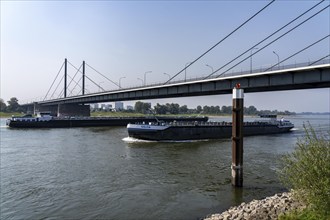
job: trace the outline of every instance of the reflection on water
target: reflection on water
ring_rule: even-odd
[[[1,119],[1,219],[118,219],[197,219],[215,212],[220,212],[243,201],[262,198],[284,190],[277,178],[276,173],[280,156],[293,150],[297,139],[304,134],[303,124],[309,122],[317,129],[324,131],[329,129],[329,116],[297,116],[288,118],[295,124],[296,128],[293,132],[285,134],[257,136],[244,138],[244,188],[234,189],[231,185],[231,139],[204,141],[182,142],[143,142],[128,139],[126,127],[106,128],[34,129],[9,129],[3,126],[5,121]],[[214,118],[214,120],[230,120],[230,118]]]

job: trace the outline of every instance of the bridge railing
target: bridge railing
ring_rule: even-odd
[[[311,61],[307,62],[290,64],[286,65],[278,65],[274,66],[273,63],[272,65],[268,65],[262,66],[259,68],[252,69],[252,73],[261,73],[267,71],[283,70],[287,69],[303,67],[319,65],[324,64],[330,64],[330,59],[322,59],[324,60],[315,61]],[[251,70],[248,70],[244,71],[237,72],[231,73],[227,73],[223,75],[225,76],[230,76],[243,75],[251,73]],[[275,67],[271,68],[273,66]]]
[[[300,63],[295,63],[293,64],[276,66],[271,69],[269,68],[273,66],[273,64],[265,65],[258,68],[252,69],[252,73],[251,70],[244,70],[232,72],[228,72],[220,76],[219,78],[231,76],[235,76],[248,74],[253,73],[261,73],[267,71],[265,70],[271,71],[282,70],[294,68],[313,66],[324,64],[330,64],[330,59],[326,59],[315,62],[315,61],[304,62]],[[208,76],[207,75],[201,76],[191,77],[185,80],[183,79],[172,81],[166,84],[169,84],[167,85],[174,84],[188,82],[196,81],[205,79]],[[122,89],[110,90],[113,91],[118,91],[128,89],[133,89],[146,87],[153,86],[157,86],[164,85],[164,82],[159,82],[155,83],[152,83],[145,86],[135,86],[127,87]],[[217,78],[217,77],[220,73],[208,78],[209,79]]]

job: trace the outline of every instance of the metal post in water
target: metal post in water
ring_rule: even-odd
[[[82,72],[83,76],[82,77],[82,95],[86,94],[85,93],[85,61],[83,61]]]
[[[64,70],[64,98],[66,98],[67,94],[67,60],[65,57]]]
[[[240,89],[240,84],[236,84],[235,88],[233,90],[233,95],[232,118],[232,163],[231,167],[232,173],[232,185],[236,187],[243,187],[243,114],[244,102],[243,104],[244,97],[244,93],[243,89]]]

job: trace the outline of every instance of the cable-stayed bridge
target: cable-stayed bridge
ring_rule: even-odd
[[[187,63],[185,67],[171,77],[166,82],[156,85],[146,85],[146,79],[141,79],[143,86],[131,88],[121,88],[120,81],[116,83],[89,65],[84,63],[78,68],[74,67],[70,62],[65,61],[55,79],[58,77],[62,69],[64,69],[64,73],[62,78],[55,88],[63,88],[55,98],[56,91],[50,92],[55,82],[55,80],[43,100],[23,105],[31,110],[33,105],[34,111],[37,107],[39,110],[48,108],[60,112],[61,106],[70,106],[74,109],[87,108],[84,104],[131,100],[139,100],[178,97],[196,96],[226,94],[230,93],[235,84],[239,83],[246,93],[253,92],[275,91],[299,89],[326,88],[330,88],[329,50],[321,58],[303,65],[297,65],[295,64],[283,66],[283,63],[289,60],[293,63],[292,58],[305,52],[316,45],[326,42],[325,44],[329,49],[329,40],[330,34],[325,35],[303,47],[281,60],[275,51],[272,52],[278,57],[278,62],[270,67],[256,71],[252,69],[252,57],[298,28],[316,16],[327,11],[330,5],[321,5],[327,1],[319,1],[313,6],[266,37],[240,53],[234,58],[217,69],[207,76],[198,78],[194,80],[190,80],[186,78],[186,70],[192,66],[216,47],[253,19],[266,8],[270,6],[274,1],[271,1],[264,7],[211,47],[191,62]],[[106,90],[85,74],[85,67],[86,65],[117,87],[116,89]],[[229,73],[229,71],[234,71],[234,68],[251,60],[251,70],[245,73]],[[86,89],[85,85],[86,79],[99,88],[99,92],[91,93]],[[67,73],[68,64],[72,66],[76,69],[76,74],[71,78]],[[184,80],[176,81],[177,76],[181,76],[185,74]],[[72,94],[78,85],[80,92]],[[81,76],[79,80],[75,80],[76,75]],[[69,91],[70,85],[75,87]],[[68,78],[72,80],[68,83]]]

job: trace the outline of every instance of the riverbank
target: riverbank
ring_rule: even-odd
[[[0,112],[0,118],[10,118],[13,116],[11,115],[19,116],[23,116],[24,114],[23,113],[15,112]]]
[[[278,219],[279,215],[285,213],[295,210],[304,208],[305,206],[293,199],[291,192],[285,192],[283,193],[279,193],[261,200],[254,200],[248,203],[243,203],[238,206],[232,207],[226,211],[220,214],[213,214],[208,216],[203,220],[224,220],[245,219],[247,220],[252,219]]]

